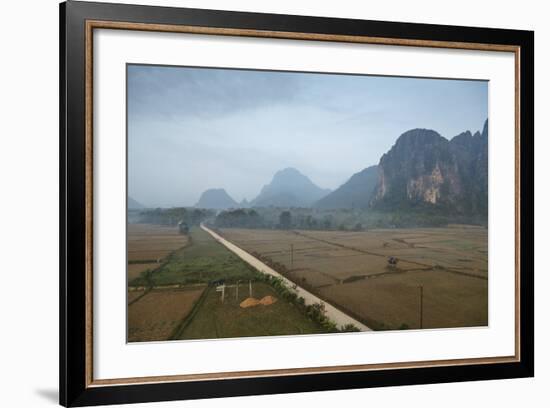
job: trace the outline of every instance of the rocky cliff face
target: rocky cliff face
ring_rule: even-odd
[[[449,141],[433,130],[421,129],[411,130],[401,135],[391,150],[382,157],[378,166],[378,180],[371,206],[382,209],[394,209],[420,205],[435,207],[448,211],[465,214],[487,214],[488,164],[488,126],[487,121],[482,132],[477,132],[473,135],[468,130]]]

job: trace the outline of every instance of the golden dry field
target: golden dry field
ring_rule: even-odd
[[[275,287],[259,279],[260,273],[255,271],[199,227],[193,227],[190,231],[187,245],[174,251],[154,270],[129,282],[127,300],[128,342],[157,341],[177,339],[216,338],[314,333],[325,333],[332,329],[311,318],[294,303],[280,296]],[[265,304],[252,308],[241,308],[240,303],[251,296],[264,300]],[[223,303],[216,288],[222,280],[227,286]],[[270,305],[264,299],[278,299]],[[156,226],[152,226],[148,230],[158,230]],[[146,240],[139,243],[144,246]]]
[[[236,229],[222,229],[221,233],[225,238],[258,257],[301,286],[306,288],[375,329],[420,328],[420,286],[423,286],[423,328],[486,326],[488,319],[488,278],[487,229],[481,227],[451,226],[446,228],[386,229],[357,232],[329,231],[295,231]],[[388,266],[388,257],[398,257],[397,266]]]
[[[140,276],[142,272],[149,271],[147,270],[152,271],[157,268],[161,264],[156,262],[154,263],[129,263],[128,266],[128,281],[130,281]]]
[[[186,245],[188,240],[187,236],[179,233],[177,227],[146,224],[128,224],[128,263],[154,263],[162,261],[168,255],[175,250]]]
[[[133,302],[145,293],[145,290],[142,288],[138,289],[140,290],[128,290],[127,303],[129,304]]]
[[[188,244],[188,237],[179,233],[177,227],[146,224],[128,224],[128,233],[127,237],[128,249],[128,261],[127,278],[129,282],[139,277],[146,271],[153,271],[159,267],[166,257],[176,250],[185,246]]]
[[[206,288],[206,285],[202,286],[195,286],[182,289],[154,289],[133,303],[128,308],[128,342],[141,341],[154,341],[169,340],[174,332],[182,321],[189,313]],[[129,291],[129,295],[135,296],[133,292]]]

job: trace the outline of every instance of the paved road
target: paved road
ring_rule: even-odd
[[[212,236],[216,240],[238,256],[243,260],[261,272],[267,274],[280,278],[290,287],[294,287],[295,283],[289,280],[279,273],[255,257],[224,238],[201,223],[201,228]],[[351,317],[330,304],[304,289],[296,285],[295,291],[297,295],[303,297],[306,304],[324,303],[325,307],[326,316],[340,327],[350,324],[354,325],[362,331],[370,331],[371,329],[362,323]]]

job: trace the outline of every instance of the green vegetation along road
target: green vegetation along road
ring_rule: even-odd
[[[371,331],[369,327],[343,312],[332,305],[324,301],[310,292],[298,286],[279,273],[255,257],[229,241],[202,224],[201,228],[209,233],[214,239],[222,244],[227,248],[246,262],[264,273],[280,279],[289,286],[293,286],[296,293],[304,299],[306,305],[323,303],[326,316],[334,322],[335,322],[338,328],[342,328],[351,325],[357,328],[361,331]]]

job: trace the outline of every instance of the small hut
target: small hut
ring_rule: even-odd
[[[178,225],[179,233],[184,235],[188,234],[189,230],[189,228],[187,224],[182,220],[180,220],[177,225]]]

